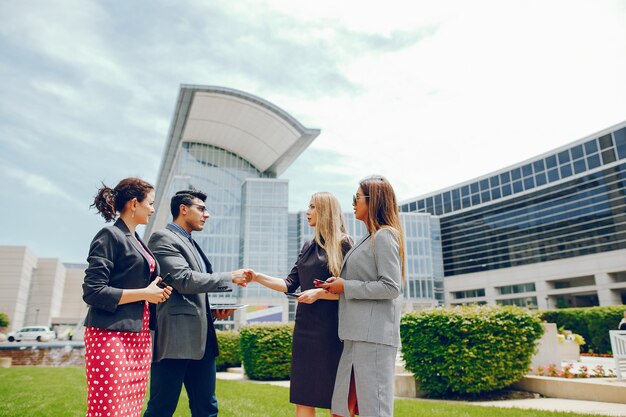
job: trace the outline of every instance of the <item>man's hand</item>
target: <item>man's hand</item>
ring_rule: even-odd
[[[245,275],[245,269],[238,269],[240,270],[233,271],[231,272],[232,282],[242,287],[246,287],[248,282]]]
[[[216,309],[215,311],[214,309],[215,315],[215,316],[218,320],[222,320],[230,316],[236,310],[234,309]]]

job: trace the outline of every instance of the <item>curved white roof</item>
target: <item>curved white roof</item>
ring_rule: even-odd
[[[234,153],[245,159],[262,172],[270,172],[278,176],[298,157],[319,134],[319,129],[307,129],[286,112],[269,102],[247,93],[222,87],[182,85],[161,166],[160,179],[167,176],[178,148],[181,142],[189,142],[204,143],[219,147]]]

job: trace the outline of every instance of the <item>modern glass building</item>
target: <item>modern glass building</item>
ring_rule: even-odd
[[[231,271],[245,266],[282,278],[289,273],[303,244],[313,236],[304,212],[288,213],[288,180],[277,178],[309,145],[320,134],[319,130],[306,128],[283,110],[265,100],[240,91],[219,87],[182,85],[166,144],[157,184],[156,212],[146,230],[146,237],[171,221],[169,202],[172,195],[178,190],[194,188],[208,193],[207,206],[211,215],[202,232],[194,232],[194,238],[204,249],[212,263],[214,271]],[[443,303],[443,273],[439,222],[438,218],[429,214],[409,213],[402,216],[407,238],[407,277],[405,308]],[[210,294],[212,300],[222,302],[240,302],[252,306],[246,311],[239,311],[234,319],[239,323],[263,320],[286,320],[294,317],[294,302],[281,294],[252,283],[248,288],[238,289],[232,293]],[[346,217],[350,234],[357,239],[365,232],[362,222],[356,221],[350,212]]]
[[[512,304],[545,308],[620,304],[626,300],[626,122],[625,122],[534,158],[458,185],[401,203],[401,212],[431,213],[440,217],[445,279],[445,299],[447,304],[482,303]]]

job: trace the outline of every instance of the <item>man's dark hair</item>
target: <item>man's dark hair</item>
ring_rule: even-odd
[[[182,190],[175,193],[175,195],[171,198],[170,209],[174,220],[176,220],[180,213],[180,205],[182,204],[188,206],[192,205],[194,203],[194,199],[199,199],[204,202],[207,198],[206,194],[200,191],[192,190]]]

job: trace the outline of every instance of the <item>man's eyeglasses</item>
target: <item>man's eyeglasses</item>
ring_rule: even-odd
[[[209,212],[206,206],[205,205],[195,204],[189,204],[191,205],[199,207],[202,212],[204,212],[209,213]]]
[[[369,196],[364,195],[360,195],[356,194],[358,195],[353,195],[353,200],[352,202],[353,206],[356,206],[359,199],[362,198],[369,198]]]

